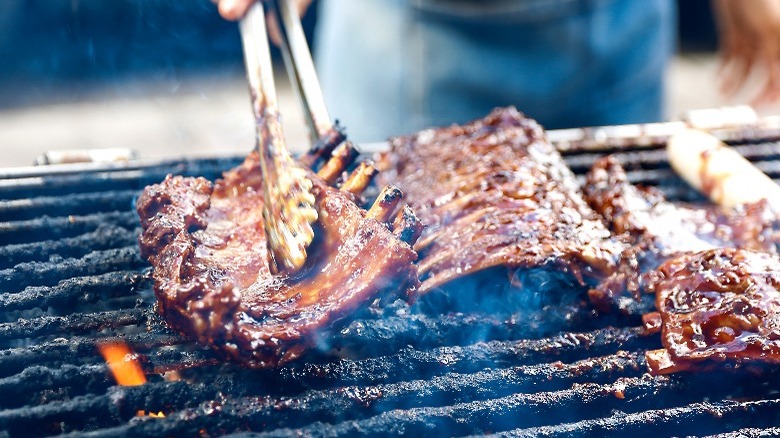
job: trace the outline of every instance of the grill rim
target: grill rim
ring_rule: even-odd
[[[172,170],[175,166],[198,161],[216,162],[243,159],[244,156],[232,154],[205,154],[201,156],[197,155],[166,158],[142,158],[124,161],[101,163],[72,163],[41,165],[5,167],[0,167],[0,180],[7,179],[20,179],[53,176],[63,176],[77,174],[142,170],[157,167],[171,166]]]
[[[573,153],[602,152],[625,149],[643,149],[656,146],[665,141],[673,134],[692,125],[684,121],[669,121],[667,122],[630,124],[550,130],[546,131],[548,140],[564,155]],[[189,161],[214,161],[243,159],[244,155],[212,153],[159,158],[140,158],[123,161],[100,163],[71,163],[23,166],[0,167],[0,180],[28,178],[85,173],[141,170],[153,167],[174,166]],[[749,140],[754,141],[780,139],[780,116],[766,116],[748,124],[716,126],[702,129],[725,141]],[[386,151],[389,147],[389,142],[375,141],[356,146],[362,153],[369,154]]]

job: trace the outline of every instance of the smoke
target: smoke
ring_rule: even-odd
[[[473,325],[467,333],[460,333],[458,341],[471,343],[488,340],[527,337],[541,337],[562,331],[569,331],[591,318],[592,312],[585,299],[586,287],[580,285],[572,275],[554,267],[541,267],[529,269],[510,269],[501,266],[458,279],[421,297],[411,311],[418,314],[435,315],[458,313],[467,318],[472,315],[488,315],[500,321],[498,325],[484,324]]]
[[[350,358],[377,357],[408,346],[423,350],[442,346],[469,345],[484,341],[522,339],[535,339],[552,336],[561,332],[586,331],[602,325],[603,318],[598,318],[585,297],[586,288],[578,283],[570,274],[550,266],[527,269],[494,268],[472,275],[460,278],[422,296],[412,307],[400,300],[386,306],[373,306],[318,337],[315,348],[322,356],[309,359],[315,361],[332,354]]]
[[[559,305],[578,298],[585,288],[577,283],[573,276],[559,269],[548,267],[510,269],[503,267],[498,267],[460,278],[426,294],[418,301],[417,310],[429,314],[456,311],[469,311],[480,310],[498,315],[513,314],[519,312],[529,312],[553,305]]]

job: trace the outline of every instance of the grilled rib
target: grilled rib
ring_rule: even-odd
[[[372,217],[386,218],[386,210],[396,209],[402,200],[398,196],[389,204],[382,203],[366,212],[353,204],[353,193],[334,189],[312,173],[309,177],[319,218],[309,256],[303,268],[293,276],[272,275],[266,253],[267,242],[262,220],[263,191],[257,155],[252,152],[243,164],[227,173],[213,184],[202,178],[169,177],[161,183],[146,188],[137,205],[142,224],[141,250],[155,268],[153,274],[160,312],[174,328],[249,366],[270,367],[295,359],[334,323],[381,298],[388,300],[401,296],[410,301],[414,299],[418,282],[413,263],[417,256],[409,244],[395,236],[390,226]],[[342,157],[335,157],[339,162],[328,167],[346,166]],[[395,230],[401,235],[415,236],[414,232]]]
[[[607,156],[598,160],[587,174],[587,180],[583,190],[587,201],[607,222],[612,231],[619,234],[627,233],[633,246],[645,240],[652,240],[654,249],[661,254],[669,254],[687,251],[695,251],[717,247],[731,246],[758,251],[775,252],[775,247],[768,224],[775,218],[764,201],[738,206],[735,210],[720,210],[714,205],[690,205],[668,202],[661,192],[651,187],[636,187],[630,184],[624,169],[613,157]]]
[[[513,108],[496,109],[485,118],[465,125],[423,131],[412,136],[396,138],[391,143],[392,149],[379,159],[380,179],[398,184],[426,227],[415,248],[420,252],[419,270],[422,282],[421,292],[425,293],[459,278],[495,267],[507,267],[511,277],[517,269],[548,267],[565,272],[584,284],[611,271],[622,246],[610,239],[610,233],[581,197],[575,178],[552,145],[547,141],[540,126]]]
[[[589,292],[590,299],[599,309],[607,311],[616,307],[625,313],[630,313],[643,286],[642,273],[650,271],[669,258],[685,253],[717,248],[731,247],[771,253],[776,252],[773,228],[776,218],[765,201],[741,205],[731,210],[723,211],[714,206],[690,205],[668,202],[660,192],[650,187],[636,187],[630,184],[624,169],[613,157],[608,156],[598,160],[588,172],[584,189],[585,198],[591,207],[600,214],[613,232],[620,235],[631,248],[623,253],[617,270]]]
[[[659,313],[647,316],[646,320],[661,319],[655,326],[661,330],[663,349],[646,352],[646,357],[651,373],[661,374],[700,369],[725,361],[733,364],[780,363],[780,258],[775,255],[728,248],[686,254],[666,261],[647,280],[647,289],[656,294],[656,303]]]

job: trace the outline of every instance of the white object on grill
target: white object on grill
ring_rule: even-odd
[[[102,148],[100,149],[82,149],[52,150],[46,152],[35,159],[35,165],[44,165],[74,163],[103,163],[136,160],[138,158],[136,151],[125,148]]]
[[[706,195],[714,202],[725,208],[730,208],[740,204],[767,199],[774,210],[780,212],[780,186],[736,151],[710,134],[694,129],[687,129],[672,136],[667,144],[667,152],[671,167],[690,184]]]

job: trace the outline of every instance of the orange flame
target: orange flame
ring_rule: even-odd
[[[136,412],[136,416],[141,417],[147,416],[151,418],[166,418],[165,414],[161,411],[160,411],[156,413],[152,412],[146,413],[147,412],[143,410],[139,410]]]
[[[134,386],[146,384],[146,378],[138,361],[135,354],[126,344],[119,342],[98,344],[98,348],[118,384],[124,386]]]

